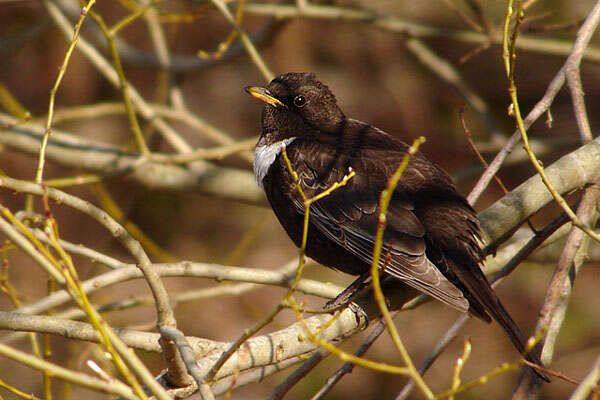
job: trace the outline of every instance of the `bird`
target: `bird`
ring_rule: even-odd
[[[253,170],[258,184],[263,190],[278,220],[296,246],[301,247],[304,225],[304,201],[296,186],[297,182],[308,199],[345,180],[351,170],[354,176],[343,185],[310,205],[305,254],[323,265],[359,277],[341,296],[346,299],[369,277],[379,215],[379,199],[389,180],[407,153],[409,146],[397,138],[370,124],[346,116],[328,86],[318,80],[314,73],[290,72],[274,77],[266,87],[248,86],[246,92],[263,103],[261,133],[255,149]],[[481,244],[481,230],[476,212],[458,191],[449,174],[419,151],[412,156],[393,193],[387,212],[382,251],[379,267],[384,273],[456,309],[489,323],[494,319],[502,327],[520,354],[526,350],[526,338],[500,301],[480,268],[485,258]],[[538,349],[534,348],[524,356],[533,363],[542,366]],[[283,148],[296,177],[291,174],[283,155]],[[550,381],[545,374],[533,369],[543,380]]]

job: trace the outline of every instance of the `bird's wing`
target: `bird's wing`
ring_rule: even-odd
[[[412,211],[412,206],[409,202],[394,198],[389,207],[386,217],[387,221],[381,256],[379,263],[381,270],[400,279],[406,283],[439,300],[463,312],[468,312],[469,303],[460,290],[449,281],[442,273],[427,257],[425,253],[424,227]],[[310,210],[310,222],[326,236],[365,262],[371,265],[379,214],[378,205],[379,193],[357,190],[358,185],[350,183],[334,191],[329,195],[312,204]],[[300,167],[298,173],[308,195],[317,194],[327,188],[314,184],[310,170],[304,170]],[[293,202],[299,213],[305,213],[303,204],[297,197]],[[357,176],[352,180],[361,178]]]

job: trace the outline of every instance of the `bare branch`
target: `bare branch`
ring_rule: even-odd
[[[47,159],[66,167],[94,172],[106,177],[125,176],[146,187],[159,190],[188,191],[197,191],[208,194],[255,204],[266,204],[264,193],[257,186],[251,173],[238,169],[217,167],[206,162],[202,163],[203,167],[190,169],[182,166],[145,161],[132,154],[109,145],[84,139],[55,130],[48,143],[46,154]],[[43,126],[32,124],[4,127],[18,120],[0,113],[0,144],[30,154],[37,154],[44,130]]]
[[[422,38],[446,38],[455,41],[476,44],[481,44],[491,41],[492,44],[498,45],[502,43],[501,33],[495,32],[491,36],[487,34],[470,30],[455,30],[420,24],[392,16],[387,15],[383,16],[375,14],[369,11],[341,7],[311,4],[302,9],[290,4],[250,3],[245,5],[246,13],[251,15],[274,16],[281,18],[308,18],[359,22],[371,25],[377,28],[402,34],[409,37]],[[541,39],[523,35],[517,45],[519,49],[554,55],[567,56],[571,50],[571,42],[565,40],[551,39]],[[587,48],[583,58],[591,62],[600,62],[600,50],[593,48]]]
[[[544,342],[544,346],[541,357],[544,363],[548,365],[551,361],[554,349],[554,343],[564,320],[566,308],[572,289],[573,281],[579,269],[583,262],[589,238],[583,231],[573,227],[568,238],[547,291],[536,327],[536,333],[548,328]],[[578,217],[593,227],[598,217],[598,212],[596,208],[597,203],[600,198],[600,185],[595,184],[586,188],[577,213]],[[513,395],[513,399],[521,399],[540,391],[540,380],[527,371],[523,371],[518,385]]]

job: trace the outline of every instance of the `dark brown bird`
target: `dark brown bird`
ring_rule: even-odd
[[[254,174],[284,229],[297,246],[301,245],[304,209],[303,203],[281,154],[283,145],[307,197],[312,197],[342,180],[351,167],[356,174],[347,184],[311,205],[306,254],[323,265],[366,279],[370,269],[378,218],[378,203],[381,192],[402,160],[409,146],[405,143],[371,125],[345,116],[328,87],[317,80],[313,73],[286,73],[272,80],[267,87],[246,87],[248,93],[265,103],[262,115],[262,133],[255,149]],[[525,337],[503,306],[480,269],[484,256],[479,244],[480,228],[475,211],[458,192],[450,176],[437,165],[418,153],[411,159],[395,190],[387,215],[387,224],[384,236],[383,254],[389,255],[380,261],[380,266],[388,274],[462,312],[467,312],[487,322],[493,318],[502,326],[519,352],[525,351]],[[527,354],[527,360],[542,365],[536,351]]]

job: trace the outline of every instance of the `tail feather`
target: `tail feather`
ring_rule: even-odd
[[[483,312],[485,316],[483,320],[489,321],[488,313],[504,330],[519,353],[524,354],[525,352],[527,339],[518,326],[508,313],[491,287],[485,276],[481,271],[478,265],[469,269],[463,268],[455,268],[454,271],[459,271],[458,277],[467,289],[469,293],[464,295],[469,301],[474,312],[472,314],[481,318],[480,314]],[[539,346],[536,346],[525,355],[525,359],[533,363],[543,367],[540,357],[541,351]],[[532,369],[535,373],[546,382],[550,382],[550,378],[545,374],[533,368]]]
[[[518,326],[510,316],[501,303],[495,294],[494,295],[495,299],[494,304],[489,306],[485,304],[486,309],[492,317],[504,330],[519,353],[525,354],[527,339]],[[541,350],[540,346],[535,346],[525,355],[525,359],[540,366],[543,366],[540,356],[541,356]],[[531,368],[540,378],[547,382],[550,382],[550,378],[545,374],[533,368]],[[490,289],[492,293],[494,292]]]

